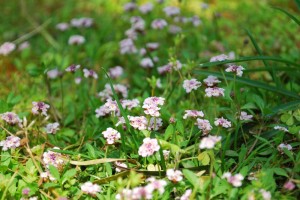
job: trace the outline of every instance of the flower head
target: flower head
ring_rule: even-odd
[[[200,119],[198,118],[196,123],[194,124],[197,125],[200,130],[202,130],[203,134],[205,135],[209,133],[212,129],[212,127],[209,121],[205,119]]]
[[[243,73],[244,68],[241,66],[239,66],[231,64],[229,65],[228,66],[225,70],[227,72],[231,72],[236,73],[237,76],[241,77]]]
[[[180,197],[180,200],[189,200],[192,193],[192,191],[193,190],[189,189],[187,190],[186,190],[184,194]]]
[[[47,169],[48,167],[49,169],[49,165],[52,165],[57,168],[61,168],[65,161],[63,159],[63,155],[61,153],[50,151],[52,150],[48,150],[48,151],[43,153],[43,161]],[[54,149],[59,149],[58,147],[54,147]]]
[[[95,79],[98,79],[98,75],[97,74],[94,70],[88,69],[84,68],[86,69],[83,69],[84,75],[84,77],[88,78],[91,77]]]
[[[120,53],[123,54],[132,54],[137,52],[137,50],[134,44],[132,39],[128,38],[123,40],[120,43]]]
[[[68,44],[71,45],[80,45],[84,43],[85,42],[85,38],[83,36],[79,35],[74,35],[70,37],[68,41]]]
[[[147,124],[148,122],[146,117],[142,116],[128,116],[129,122],[130,120],[130,125],[136,129],[141,130],[146,130],[147,128]]]
[[[174,16],[180,14],[180,9],[178,7],[172,6],[167,6],[169,7],[165,7],[163,10],[167,16]]]
[[[15,50],[16,46],[14,43],[8,42],[3,43],[0,47],[0,55],[2,55],[6,56],[11,53],[11,52]]]
[[[2,114],[0,114],[0,115],[2,119],[3,120],[7,123],[11,125],[15,125],[17,124],[21,125],[22,120],[20,119],[18,115],[12,112],[6,112]]]
[[[49,105],[44,103],[45,102],[32,102],[33,107],[32,108],[32,112],[34,115],[41,114],[45,116],[47,116],[47,112],[50,107]]]
[[[221,82],[222,81],[219,81],[217,77],[210,75],[205,79],[203,81],[207,87],[213,87],[217,85],[217,84]]]
[[[187,93],[189,93],[193,90],[197,90],[199,86],[200,87],[201,86],[201,82],[200,82],[195,79],[191,79],[189,80],[184,80],[183,84],[183,88],[185,89]]]
[[[225,89],[216,87],[208,87],[210,88],[206,88],[205,91],[206,94],[204,95],[207,97],[217,97],[224,96],[224,93]]]
[[[7,151],[9,149],[14,149],[20,146],[20,141],[22,140],[18,137],[14,136],[9,136],[5,139],[7,140],[0,141],[0,146],[2,146],[2,151]]]
[[[71,65],[67,68],[66,67],[65,71],[74,73],[75,72],[82,66],[78,65],[73,64]]]
[[[69,29],[69,24],[64,22],[62,22],[56,25],[56,29],[61,30],[59,31],[64,31],[68,29]]]
[[[59,129],[59,123],[55,122],[56,123],[51,123],[47,124],[45,128],[46,128],[46,133],[51,134],[55,134]]]
[[[200,117],[204,117],[204,113],[202,111],[192,110],[185,110],[185,116],[184,114],[183,119],[187,119],[188,117],[195,118]]]
[[[173,182],[176,183],[182,180],[183,179],[183,175],[181,171],[180,170],[168,169],[166,173],[168,179]]]
[[[109,73],[110,77],[114,79],[120,77],[122,75],[124,71],[122,67],[121,66],[117,66],[109,69]]]
[[[239,118],[240,120],[245,121],[252,120],[253,116],[254,115],[248,115],[247,112],[243,111],[241,111]]]
[[[220,126],[226,128],[232,127],[231,126],[231,122],[226,119],[222,117],[220,118],[216,118],[214,123],[216,127],[217,126]]]
[[[143,143],[139,148],[138,152],[140,156],[145,157],[153,155],[154,153],[160,149],[160,145],[159,147],[157,139],[145,138],[144,137]]]
[[[122,137],[121,136],[120,133],[116,130],[112,128],[107,128],[105,132],[104,130],[102,133],[104,137],[105,138],[106,138],[108,144],[113,144],[118,140]]]
[[[149,97],[144,100],[143,106],[145,114],[155,117],[159,117],[160,115],[159,111],[160,109],[159,104],[161,107],[164,103],[165,99],[161,97]]]
[[[222,178],[226,178],[228,182],[234,186],[235,187],[240,187],[242,184],[242,180],[245,178],[239,173],[235,175],[233,175],[229,172],[227,172],[223,174]]]
[[[224,54],[220,54],[222,55],[215,56],[210,59],[210,62],[214,62],[227,60],[230,58],[226,55]]]
[[[101,192],[101,189],[99,185],[95,184],[94,184],[91,182],[88,182],[84,183],[81,187],[81,191],[87,194],[89,194],[93,196],[94,196],[98,193]]]
[[[153,9],[153,4],[151,3],[146,3],[144,4],[139,7],[139,11],[144,14],[146,14],[152,11]]]
[[[221,141],[221,136],[216,136],[208,135],[208,136],[203,138],[200,143],[199,148],[202,149],[213,149],[215,147],[216,143]]]
[[[151,26],[153,29],[157,29],[161,30],[162,29],[168,25],[166,21],[163,19],[157,19],[153,21],[152,20]]]

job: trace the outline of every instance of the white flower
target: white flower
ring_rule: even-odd
[[[222,117],[220,118],[216,118],[214,123],[216,127],[217,126],[220,126],[226,128],[232,127],[231,126],[231,122],[226,119]]]
[[[241,77],[243,73],[244,68],[241,66],[240,66],[229,64],[227,68],[224,70],[227,72],[232,72],[236,73],[237,76]]]
[[[62,74],[61,73],[58,69],[53,69],[48,71],[47,72],[47,77],[50,79],[55,79]]]
[[[192,110],[185,110],[185,116],[184,114],[183,119],[187,119],[189,117],[195,118],[200,117],[204,117],[204,113],[202,111]]]
[[[207,88],[205,90],[206,95],[205,93],[206,98],[207,97],[217,97],[224,96],[224,93],[225,89],[216,87],[211,88],[211,87]]]
[[[139,148],[138,153],[140,156],[145,157],[153,155],[154,153],[160,149],[160,145],[159,147],[157,139],[145,138],[144,137],[143,143]]]
[[[84,77],[88,78],[91,77],[95,79],[98,79],[98,77],[97,73],[93,70],[84,68],[83,70],[84,74]]]
[[[252,120],[253,116],[254,115],[248,115],[247,112],[242,111],[240,114],[240,115],[239,119],[244,121],[251,120]]]
[[[222,55],[215,56],[210,59],[210,62],[214,62],[227,60],[230,58],[226,55],[224,54],[220,54]]]
[[[85,38],[83,36],[79,35],[74,35],[70,37],[68,41],[68,44],[71,45],[79,45],[84,43],[85,42]]]
[[[16,46],[14,43],[8,42],[3,43],[0,47],[0,55],[4,55],[5,56],[9,54],[13,51],[15,50]]]
[[[222,178],[226,178],[228,182],[234,186],[234,187],[238,187],[242,186],[242,180],[244,180],[244,177],[239,173],[233,176],[232,175],[230,172],[227,172],[223,174]]]
[[[64,163],[63,157],[61,153],[50,151],[52,150],[48,150],[48,151],[43,153],[43,161],[46,166],[46,168],[49,168],[49,165],[52,165],[57,168],[60,168]],[[59,149],[58,147],[54,147],[54,149]]]
[[[110,77],[114,79],[120,77],[123,73],[124,70],[123,69],[121,66],[117,66],[109,69],[109,73]]]
[[[122,137],[121,136],[120,133],[116,130],[112,128],[107,128],[105,132],[104,130],[102,133],[104,137],[105,138],[106,138],[108,144],[113,144],[118,140]]]
[[[202,130],[204,135],[209,133],[212,129],[212,127],[209,121],[205,119],[200,119],[198,118],[196,123],[194,124],[197,125],[200,130]]]
[[[187,190],[186,190],[184,194],[180,197],[180,200],[189,200],[192,193],[192,191],[193,190],[189,189]]]
[[[204,137],[201,141],[199,147],[201,149],[213,149],[215,147],[216,143],[221,141],[221,136],[216,136],[208,135],[208,137]]]
[[[144,68],[153,68],[154,67],[154,63],[153,63],[152,59],[148,58],[143,58],[140,63],[140,65]]]
[[[56,25],[56,29],[61,30],[59,31],[64,31],[68,29],[69,29],[69,24],[64,22],[63,22],[61,23],[60,23]]]
[[[281,143],[278,147],[279,150],[282,151],[283,151],[284,147],[285,148],[290,151],[291,149],[292,151],[292,146],[289,144],[287,144]]]
[[[151,26],[153,29],[157,29],[161,30],[162,29],[168,25],[166,21],[163,19],[157,19],[153,21],[152,20]]]
[[[46,128],[46,133],[51,134],[55,134],[59,129],[59,123],[55,122],[56,123],[51,123],[47,124],[45,128]]]
[[[205,86],[211,87],[215,86],[222,81],[219,81],[217,77],[210,75],[205,79],[202,81],[207,85]]]
[[[189,80],[184,80],[183,84],[183,88],[185,89],[187,93],[189,93],[193,90],[197,90],[199,86],[200,87],[201,86],[201,82],[200,82],[195,79],[191,79]]]
[[[87,194],[91,194],[90,195],[94,196],[98,193],[101,192],[101,189],[99,185],[95,184],[94,184],[91,182],[88,182],[84,183],[81,187],[82,192],[83,192]]]
[[[182,180],[183,179],[183,175],[181,171],[172,169],[168,169],[166,173],[168,179],[173,182],[176,183]]]
[[[2,146],[2,151],[7,151],[9,149],[14,149],[20,146],[20,141],[22,140],[18,137],[14,136],[9,136],[5,139],[7,140],[0,141],[0,146]]]
[[[260,189],[259,191],[261,194],[263,198],[263,200],[271,200],[272,197],[271,192],[267,191],[263,189]]]

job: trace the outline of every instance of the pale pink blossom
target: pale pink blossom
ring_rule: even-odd
[[[73,18],[70,23],[71,25],[72,26],[77,28],[81,28],[84,27],[84,28],[91,27],[93,24],[93,19],[91,18],[83,17],[81,18]]]
[[[290,180],[286,182],[283,187],[287,190],[292,191],[294,188],[295,190],[296,185],[295,187],[295,184]]]
[[[49,165],[52,165],[57,168],[63,167],[61,166],[66,162],[63,159],[63,155],[61,153],[50,151],[52,150],[48,150],[48,151],[43,153],[43,162],[47,169],[48,167],[49,169]],[[58,147],[54,147],[54,149],[59,149]]]
[[[160,30],[167,26],[168,25],[166,21],[163,19],[157,19],[153,21],[152,20],[151,26],[153,29],[157,29]]]
[[[158,49],[160,45],[158,44],[160,43],[151,42],[153,43],[148,43],[147,42],[146,47],[149,51],[153,51]]]
[[[220,118],[216,118],[214,122],[215,126],[219,126],[222,127],[227,128],[231,127],[231,122],[226,119],[222,117]]]
[[[190,200],[190,197],[192,193],[192,191],[193,190],[190,189],[186,190],[184,194],[180,197],[180,200]]]
[[[286,144],[282,143],[278,146],[278,150],[283,153],[283,150],[284,148],[290,151],[292,150],[292,146],[290,144]]]
[[[107,99],[106,103],[98,108],[98,109],[95,110],[96,114],[96,116],[97,118],[105,116],[109,114],[113,114],[118,116],[120,112],[117,104],[116,101],[112,101],[111,99]]]
[[[116,130],[112,128],[107,128],[105,132],[104,130],[102,133],[108,144],[113,144],[118,140],[122,137],[121,136],[120,133]]]
[[[93,70],[84,68],[83,70],[84,74],[84,77],[87,78],[91,78],[98,79],[98,77],[97,73]]]
[[[184,80],[183,84],[183,88],[185,89],[187,93],[189,93],[193,90],[197,90],[201,85],[201,82],[200,82],[195,79],[191,79],[189,80]]]
[[[42,172],[40,175],[41,178],[45,180],[55,181],[56,180],[51,174],[49,171],[44,171],[46,172]]]
[[[32,112],[34,115],[41,114],[45,116],[47,116],[47,112],[50,107],[49,105],[44,103],[45,102],[32,102],[33,107],[32,108]]]
[[[82,185],[81,186],[81,191],[87,194],[89,194],[93,196],[94,196],[98,193],[101,192],[101,189],[99,185],[95,184],[94,184],[91,182],[87,182]]]
[[[230,58],[226,55],[224,54],[220,54],[222,55],[215,56],[210,59],[210,62],[214,62],[227,60]]]
[[[182,28],[178,26],[174,25],[170,25],[168,31],[169,33],[174,34],[180,33],[182,30]]]
[[[231,64],[229,64],[227,68],[224,70],[227,72],[231,72],[236,73],[237,76],[241,77],[243,73],[244,67]]]
[[[265,189],[260,189],[259,192],[261,193],[263,200],[271,200],[272,198],[271,192],[264,190]]]
[[[76,84],[80,84],[82,80],[82,78],[80,77],[76,77],[74,80],[74,81]]]
[[[121,103],[122,107],[128,110],[131,110],[136,107],[140,107],[139,106],[140,103],[138,99],[133,99],[131,100],[127,99],[123,99],[125,100],[121,100]]]
[[[212,127],[209,121],[205,119],[200,119],[198,118],[196,123],[194,124],[197,125],[200,130],[202,130],[203,134],[205,135],[209,133],[212,129]]]
[[[164,189],[167,184],[168,183],[164,180],[158,180],[154,177],[149,177],[151,178],[147,178],[146,180],[148,183],[148,185],[144,186],[148,188],[148,190],[154,192],[152,191],[156,190],[162,195],[165,191],[165,189]]]
[[[204,117],[204,113],[202,111],[192,110],[185,110],[185,116],[184,114],[183,119],[187,119],[188,117],[195,118],[200,117]]]
[[[124,188],[121,192],[116,195],[115,198],[118,200],[133,200],[132,193],[133,193],[132,190]]]
[[[111,78],[115,79],[121,76],[122,75],[124,71],[122,67],[121,66],[117,66],[109,69],[109,74]]]
[[[139,7],[139,11],[144,14],[146,14],[152,11],[153,9],[153,4],[148,2],[149,3],[146,3],[142,5]]]
[[[138,153],[140,156],[145,157],[150,156],[152,155],[160,149],[160,145],[159,147],[157,139],[145,138],[144,137],[143,143],[139,148]]]
[[[243,111],[241,111],[239,118],[240,120],[245,121],[252,120],[253,116],[254,115],[248,115],[247,112]]]
[[[206,94],[204,95],[207,97],[216,97],[225,96],[224,93],[225,89],[216,87],[208,87],[210,88],[206,88],[205,91]]]
[[[173,67],[169,65],[165,65],[157,68],[159,74],[163,74],[171,72],[172,68]]]
[[[176,183],[182,181],[183,177],[183,175],[181,171],[180,170],[168,169],[166,172],[167,178],[174,183]]]
[[[159,104],[161,107],[164,103],[165,99],[161,97],[149,97],[144,100],[143,106],[145,114],[149,115],[153,117],[159,117],[160,115],[159,111],[160,109]]]
[[[20,51],[21,51],[30,47],[30,43],[27,41],[22,42],[19,46],[18,49]]]
[[[61,31],[65,31],[69,29],[69,24],[64,22],[62,22],[56,25],[56,29],[60,30]]]
[[[215,147],[216,143],[220,142],[221,140],[221,136],[215,136],[209,135],[206,137],[202,138],[202,140],[200,142],[199,148],[202,149],[213,149]]]
[[[2,146],[2,151],[7,151],[9,149],[14,149],[20,146],[20,143],[21,139],[19,137],[15,136],[9,136],[4,140],[0,141],[0,146]]]
[[[160,127],[162,127],[163,123],[161,118],[157,118],[151,117],[150,120],[148,128],[148,130],[155,130],[155,131],[159,130]]]
[[[197,27],[202,24],[202,22],[199,18],[198,16],[193,16],[191,19],[191,21],[194,27]]]
[[[7,42],[3,43],[0,47],[0,55],[2,55],[6,56],[11,53],[11,52],[15,50],[16,46],[14,43],[10,42]]]
[[[68,43],[70,45],[80,45],[84,43],[85,43],[85,38],[83,36],[79,35],[73,35],[69,38]]]
[[[124,11],[132,11],[136,9],[137,7],[136,3],[132,2],[130,2],[126,3],[123,7]]]
[[[225,172],[222,177],[222,178],[226,178],[227,181],[235,187],[239,187],[242,186],[242,182],[244,179],[244,178],[240,173],[233,175],[229,172]]]
[[[146,68],[153,68],[154,66],[154,64],[151,58],[143,58],[140,63],[141,67]]]
[[[56,123],[50,123],[46,125],[45,130],[46,128],[46,133],[51,134],[56,134],[56,133],[59,129],[59,123],[55,122]]]
[[[206,86],[210,87],[214,87],[215,86],[222,81],[219,81],[217,77],[210,75],[205,79],[202,81],[204,82]]]
[[[73,64],[71,65],[65,69],[65,71],[74,73],[75,72],[82,66]]]
[[[147,128],[148,122],[146,117],[142,116],[128,116],[129,122],[130,120],[130,125],[134,128],[140,130],[146,130]]]
[[[134,16],[130,18],[131,28],[133,30],[137,32],[143,32],[145,28],[145,21],[140,17],[138,16]]]
[[[167,16],[174,16],[180,14],[180,9],[178,7],[172,6],[167,6],[169,7],[165,7],[163,10]]]
[[[163,150],[163,155],[165,160],[167,160],[168,159],[170,155],[170,151],[168,150]]]
[[[7,123],[11,125],[15,125],[17,124],[21,125],[22,120],[20,119],[18,115],[12,112],[6,112],[2,114],[0,114],[0,115],[2,119],[3,120]]]
[[[123,40],[120,43],[120,53],[123,54],[132,54],[137,52],[137,50],[134,44],[132,39],[128,38]]]
[[[62,75],[62,72],[60,71],[56,68],[54,69],[50,69],[52,70],[47,71],[47,73],[46,73],[48,78],[51,79],[55,79]]]
[[[153,190],[152,192],[151,189],[152,188],[142,187],[135,187],[137,188],[133,188],[132,193],[132,199],[136,200],[143,199],[148,199],[146,200],[150,199],[149,200],[153,198],[152,195]]]
[[[129,29],[125,31],[125,36],[126,34],[127,38],[134,40],[136,40],[138,36],[138,34],[137,30],[136,30],[132,28]]]
[[[102,91],[98,93],[98,95],[101,99],[103,101],[109,99],[113,99],[113,94],[110,84],[106,83],[108,84],[105,84],[105,87],[103,91],[102,89]],[[122,97],[123,98],[127,98],[128,94],[128,89],[125,85],[119,84],[114,84],[113,87],[116,93],[116,94],[120,94]]]
[[[170,65],[172,69],[174,69],[176,71],[180,70],[182,67],[182,63],[178,60],[170,62],[167,64]]]

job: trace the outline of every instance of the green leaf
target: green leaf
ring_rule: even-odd
[[[178,120],[176,124],[176,128],[180,133],[184,134],[184,126],[182,121],[180,120]]]
[[[200,186],[200,183],[198,178],[196,174],[189,170],[185,169],[183,169],[183,171],[182,171],[184,176],[194,187],[195,188]]]
[[[2,113],[10,111],[8,104],[7,105],[6,101],[2,100],[0,100],[0,113]]]
[[[210,161],[210,157],[207,151],[205,151],[201,153],[198,155],[198,160],[201,161],[202,165],[209,165]]]
[[[298,19],[294,16],[285,10],[281,8],[277,7],[273,7],[273,8],[278,10],[284,13],[288,16],[300,26],[300,20]],[[298,0],[298,4],[299,6],[299,2]]]
[[[97,157],[95,151],[94,147],[90,144],[88,143],[85,144],[85,145],[88,151],[88,155],[92,158],[96,158]]]
[[[284,169],[280,168],[273,168],[274,173],[280,176],[283,176],[288,177],[288,175],[286,171]]]
[[[239,156],[237,152],[232,150],[226,150],[225,155],[231,157],[238,157]]]
[[[71,169],[67,171],[66,171],[63,176],[62,179],[62,184],[63,184],[68,180],[75,176],[77,172],[76,169]]]
[[[60,175],[58,170],[55,166],[51,165],[49,165],[49,170],[52,176],[58,181],[60,180]]]
[[[171,123],[167,128],[164,135],[164,139],[167,140],[173,135],[174,131],[174,127]]]

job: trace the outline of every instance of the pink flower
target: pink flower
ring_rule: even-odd
[[[207,97],[217,97],[224,96],[224,93],[225,89],[216,87],[210,88],[211,87],[205,89],[205,91],[206,94],[204,95]]]
[[[170,67],[176,71],[180,70],[182,68],[182,64],[179,60],[175,60],[177,61],[169,62],[168,65],[172,66]]]
[[[2,119],[3,120],[7,123],[11,125],[15,125],[17,124],[21,125],[22,120],[20,119],[18,115],[12,112],[6,112],[2,114],[0,114],[0,115]]]
[[[145,187],[135,187],[137,188],[133,188],[132,193],[132,199],[150,199],[148,200],[152,199],[152,192],[154,192],[150,190],[152,189]]]
[[[91,18],[84,17],[80,18],[76,18],[72,19],[70,23],[71,25],[72,26],[78,28],[82,28],[82,27],[86,28],[91,27],[93,23],[93,19]]]
[[[210,62],[214,62],[228,60],[229,59],[227,55],[223,54],[220,55],[216,56],[215,56],[210,59]]]
[[[165,99],[161,97],[149,97],[144,100],[143,107],[145,110],[144,109],[145,114],[155,117],[159,117],[160,115],[159,111],[160,109],[161,108],[157,106],[161,105],[161,107],[164,103]]]
[[[202,130],[204,135],[209,133],[212,129],[212,127],[209,121],[205,119],[200,119],[198,118],[196,123],[194,124],[197,125],[200,130]]]
[[[111,99],[107,99],[107,102],[103,105],[99,107],[99,108],[95,110],[96,114],[96,116],[97,118],[105,116],[109,114],[113,114],[112,113],[118,116],[120,112],[117,104],[116,101],[112,101]]]
[[[102,101],[110,99],[112,99],[113,95],[113,94],[110,84],[106,83],[108,84],[105,84],[105,86],[104,90],[98,93],[98,95],[101,99]],[[118,94],[122,94],[120,95],[124,98],[127,98],[128,94],[128,90],[126,86],[121,84],[114,84],[113,87],[115,91]]]
[[[283,187],[287,190],[291,191],[296,187],[294,183],[293,182],[289,180],[289,181],[285,183]]]
[[[59,123],[55,122],[56,123],[50,123],[46,125],[46,133],[51,134],[55,134],[59,129]]]
[[[123,170],[121,168],[117,168],[119,167],[128,168],[127,164],[120,162],[116,161],[118,162],[115,162],[116,168],[116,172],[120,172]]]
[[[271,197],[271,192],[267,191],[263,189],[260,189],[259,191],[261,194],[263,198],[263,200],[271,200],[272,196]]]
[[[215,86],[222,81],[219,81],[217,77],[210,75],[205,79],[203,81],[206,85],[206,86],[210,87],[214,87]]]
[[[88,69],[84,68],[86,69],[83,69],[84,75],[84,77],[88,78],[91,77],[95,79],[98,79],[98,75],[97,74],[94,70]]]
[[[123,99],[125,100],[121,100],[121,103],[122,107],[128,110],[131,110],[136,107],[140,107],[139,106],[140,103],[138,99],[133,99],[131,100],[127,99]]]
[[[123,40],[120,43],[120,53],[123,54],[132,54],[137,52],[137,50],[134,44],[132,39],[128,38]]]
[[[152,11],[153,9],[153,4],[151,3],[146,3],[144,4],[139,7],[139,11],[144,14],[146,14]]]
[[[176,183],[182,180],[183,179],[183,175],[181,171],[172,169],[168,169],[166,173],[168,179],[174,183]]]
[[[117,66],[109,69],[109,73],[110,77],[114,79],[120,77],[122,75],[124,71],[122,67],[121,66]]]
[[[237,76],[241,77],[243,73],[244,68],[242,66],[232,65],[234,64],[229,64],[227,68],[224,70],[227,72],[232,72],[236,73]]]
[[[172,6],[167,6],[169,7],[165,7],[163,10],[167,16],[174,16],[180,14],[180,9],[178,7]]]
[[[169,33],[174,34],[180,33],[182,30],[182,28],[178,26],[174,25],[170,25],[168,31]]]
[[[221,118],[216,118],[214,123],[216,127],[217,126],[220,126],[226,128],[232,127],[231,126],[231,122],[226,119],[225,120],[222,116]]]
[[[153,68],[154,67],[154,63],[153,63],[152,59],[148,58],[143,58],[140,63],[140,65],[144,68]]]
[[[191,79],[189,80],[184,80],[183,84],[183,88],[185,89],[187,93],[189,93],[193,90],[197,90],[201,85],[201,82],[200,82],[195,79]]]
[[[70,37],[68,41],[68,44],[71,45],[80,45],[84,43],[85,42],[85,38],[83,36],[79,35],[74,35]]]
[[[22,140],[18,137],[14,136],[9,136],[5,139],[7,140],[0,141],[0,146],[2,146],[2,151],[7,151],[9,149],[14,149],[20,146],[20,141]]]
[[[243,121],[245,121],[252,120],[253,116],[254,115],[248,115],[247,112],[241,111],[239,119]]]
[[[48,150],[48,151],[43,153],[43,161],[46,166],[46,168],[49,168],[49,165],[53,165],[54,167],[59,168],[64,164],[63,155],[61,153],[50,151],[52,150]],[[54,147],[54,149],[59,149],[58,147]]]
[[[153,29],[157,29],[161,30],[162,29],[168,25],[166,21],[163,19],[157,19],[153,21],[152,20],[151,26]]]
[[[104,137],[105,138],[106,138],[108,144],[113,144],[118,140],[122,137],[121,136],[120,133],[116,130],[112,128],[107,128],[105,132],[104,130],[102,133]]]
[[[200,117],[204,117],[204,113],[202,111],[192,110],[185,110],[185,116],[184,114],[183,119],[187,119],[188,117],[195,118]]]
[[[282,143],[276,148],[282,153],[283,153],[283,150],[284,148],[290,151],[292,150],[292,146],[290,144],[286,144]]]
[[[60,23],[56,25],[56,29],[61,30],[59,31],[64,31],[68,29],[69,29],[69,24],[64,22],[63,22],[61,23]]]
[[[88,182],[84,183],[81,187],[81,191],[87,194],[89,194],[93,196],[94,196],[98,193],[101,192],[101,189],[99,185],[95,184],[94,184],[91,182]]]
[[[151,117],[150,122],[149,121],[148,125],[149,123],[148,130],[155,130],[155,131],[159,130],[160,127],[162,127],[163,123],[161,118],[157,118]]]
[[[126,3],[123,7],[124,11],[132,11],[136,9],[137,7],[137,5],[133,2],[130,2]]]
[[[56,68],[57,69],[54,69],[47,71],[47,77],[50,79],[55,79],[63,74]]]
[[[154,192],[152,191],[157,190],[161,195],[163,194],[165,190],[164,188],[167,184],[168,183],[164,180],[158,180],[154,177],[151,177],[145,180],[150,183],[144,187],[146,187],[149,189],[147,190]]]
[[[187,190],[186,190],[184,194],[180,197],[180,200],[189,200],[192,193],[192,191],[193,190],[189,189]]]
[[[26,42],[23,42],[19,45],[18,50],[21,51],[30,47],[30,43],[28,41],[24,41]]]
[[[245,178],[239,173],[233,176],[232,175],[230,172],[227,172],[223,174],[222,178],[226,178],[228,182],[228,183],[232,184],[234,187],[238,187],[242,186],[242,180]]]
[[[139,148],[138,153],[140,156],[145,157],[153,155],[154,153],[160,149],[160,145],[159,147],[157,139],[145,138],[144,137],[143,143]]]
[[[146,47],[149,51],[153,51],[158,49],[159,47],[159,43],[151,42],[153,43],[148,43],[147,42]]]
[[[146,117],[142,116],[128,116],[129,122],[130,120],[130,125],[136,129],[141,130],[146,130],[147,128],[148,121],[147,121]]]
[[[11,52],[15,50],[16,46],[14,43],[8,42],[3,43],[0,47],[0,55],[2,55],[6,56],[11,53]]]
[[[32,107],[32,112],[34,115],[41,114],[45,116],[47,116],[47,112],[50,107],[49,105],[44,103],[45,102],[32,102],[33,108]]]
[[[137,32],[143,32],[145,28],[145,21],[140,17],[138,16],[134,16],[130,18],[131,28],[133,30]]]
[[[74,73],[75,72],[82,66],[78,65],[73,64],[71,65],[67,68],[66,67],[65,71]]]
[[[221,136],[216,136],[208,135],[208,137],[204,137],[201,141],[199,147],[201,149],[213,149],[215,147],[216,143],[221,141]]]

